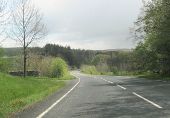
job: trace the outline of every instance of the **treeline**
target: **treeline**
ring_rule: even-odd
[[[95,56],[97,52],[97,51],[88,50],[72,49],[68,46],[63,46],[52,44],[46,44],[43,48],[37,47],[33,47],[28,49],[28,60],[35,56],[53,57],[60,57],[65,60],[70,67],[75,68],[81,68],[79,67],[83,64],[91,64],[91,61]],[[4,50],[5,56],[10,57],[17,57],[21,55],[22,53],[22,49],[20,48],[4,48]]]
[[[65,60],[71,69],[80,69],[86,73],[93,74],[104,74],[117,75],[121,75],[138,74],[148,72],[155,73],[155,72],[159,73],[161,71],[155,66],[159,66],[156,64],[161,64],[160,62],[156,61],[155,62],[154,53],[145,50],[145,45],[144,47],[142,43],[139,45],[134,49],[132,50],[112,50],[100,51],[88,50],[72,49],[68,46],[64,47],[59,45],[52,44],[48,44],[46,45],[42,48],[39,47],[29,48],[28,61],[27,69],[30,70],[40,70],[44,75],[48,75],[47,69],[49,64],[53,58],[59,57]],[[18,70],[22,69],[23,61],[21,57],[20,59],[20,54],[22,51],[17,48],[13,48],[11,49],[4,49],[5,55],[8,57],[12,57],[12,59],[16,62],[13,62],[13,70]],[[11,56],[10,50],[13,50],[14,54],[13,52]]]
[[[64,47],[59,45],[52,44],[48,44],[43,47],[44,48],[37,47],[29,48],[28,55],[28,68],[29,70],[29,65],[35,66],[33,69],[37,67],[36,64],[38,61],[39,60],[44,57],[50,57],[54,58],[56,57],[60,57],[65,60],[70,67],[74,69],[75,68],[79,69],[81,66],[86,65],[94,65],[97,70],[98,71],[102,73],[109,72],[114,72],[118,70],[122,70],[130,69],[129,61],[127,59],[129,58],[129,54],[132,52],[130,50],[124,51],[119,50],[113,51],[102,51],[74,49],[72,49],[68,46]],[[20,56],[22,53],[22,49],[18,48],[6,48],[8,49],[4,49],[5,55],[8,57],[18,58],[18,59],[15,60],[17,61],[15,64],[19,63],[21,66],[18,67],[21,68],[22,66],[22,62],[22,58],[19,58]],[[34,64],[30,64],[30,62],[35,62]],[[16,69],[18,66],[16,65],[15,66]]]
[[[45,69],[46,68],[48,68],[47,62],[53,58],[59,57],[65,60],[71,69],[81,69],[89,71],[85,73],[89,73],[108,74],[116,74],[120,75],[125,74],[131,72],[135,73],[139,73],[144,70],[143,69],[144,66],[143,61],[144,59],[141,58],[140,50],[136,48],[135,50],[110,50],[106,51],[98,50],[90,50],[72,49],[68,46],[65,47],[63,46],[52,44],[48,44],[43,47],[44,48],[37,47],[29,48],[28,54],[28,58],[27,69],[29,70],[41,70],[38,68],[37,67],[42,64],[39,62],[45,58],[46,61],[41,62],[45,64],[47,65],[47,67],[40,71],[45,71]],[[22,49],[18,48],[7,48],[9,49],[4,49],[4,52],[7,57],[13,58],[14,61],[12,70],[22,70],[23,61],[21,57],[22,53]],[[144,55],[145,54],[141,55],[144,56]]]
[[[66,60],[71,67],[75,67],[79,68],[82,64],[91,64],[91,61],[94,57],[96,53],[96,51],[87,50],[73,49],[72,49],[68,46],[65,47],[53,44],[47,44],[43,49],[44,55],[47,56],[52,56],[57,57],[57,56],[61,57]]]

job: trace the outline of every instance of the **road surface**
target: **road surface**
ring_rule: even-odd
[[[141,79],[126,77],[102,76],[93,76],[77,73],[79,72],[74,72],[74,74],[78,79],[74,80],[74,82],[69,83],[66,88],[58,92],[46,100],[33,106],[32,107],[21,112],[15,115],[15,117],[20,118],[170,118],[170,82],[166,81],[156,80],[151,80]]]

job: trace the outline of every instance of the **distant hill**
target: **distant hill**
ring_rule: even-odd
[[[105,52],[130,52],[134,50],[132,49],[108,49],[106,50],[100,50],[98,51]]]
[[[13,47],[14,48],[3,48],[5,56],[15,56],[21,54],[22,50],[22,48],[18,48],[17,46],[17,48]]]
[[[22,53],[22,48],[15,47],[17,48],[14,47],[12,48],[3,48],[4,50],[5,56],[14,56],[18,55]],[[134,49],[109,49],[105,50],[89,50],[87,51],[102,52],[102,53],[109,52],[130,52]],[[35,53],[36,52],[39,51],[44,51],[42,49],[44,48],[40,48],[38,47],[33,49]],[[62,49],[66,48],[64,46],[60,46],[61,50]],[[70,49],[73,50],[77,50],[75,49]]]

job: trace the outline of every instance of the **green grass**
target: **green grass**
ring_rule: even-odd
[[[65,85],[65,81],[61,81],[61,79],[65,79],[65,80],[74,78],[72,77],[68,76],[58,79],[60,80],[55,79],[45,78],[40,78],[28,77],[24,79],[24,78],[10,76],[10,75],[0,73],[0,118],[8,117],[11,113],[15,112],[29,106],[36,102],[41,100],[46,96],[50,95],[53,92],[59,89]]]
[[[112,75],[117,76],[136,76],[140,74],[136,72],[121,71],[119,71],[115,73],[112,73]]]
[[[92,72],[90,73],[87,71],[81,71],[82,73],[94,75],[103,75],[116,76],[132,76],[137,75],[139,74],[125,71],[120,71],[115,73],[111,72],[96,72],[98,73],[94,72],[96,73]]]
[[[158,74],[150,73],[147,73],[139,75],[136,77],[149,79],[156,80],[170,80],[170,76],[166,76]]]
[[[66,75],[65,76],[60,78],[56,78],[56,79],[61,80],[71,80],[75,79],[75,77],[71,75],[68,74]]]
[[[139,72],[134,72],[120,71],[121,72],[113,73],[105,73],[104,75],[119,76],[130,76],[139,78],[143,78],[155,80],[170,80],[170,76],[166,76],[154,73],[149,72],[137,73]]]
[[[131,72],[125,71],[121,71],[119,72],[111,74],[114,76],[131,76],[139,78],[153,79],[158,80],[158,79],[161,80],[170,80],[170,77],[168,76],[166,76],[154,73],[148,72]],[[107,72],[106,75],[108,75]]]
[[[166,76],[162,75],[149,72],[145,72],[139,73],[141,72],[135,72],[121,71],[117,71],[116,73],[110,72],[104,72],[96,74],[92,73],[88,73],[81,71],[86,74],[97,75],[102,75],[117,76],[130,76],[139,78],[143,78],[157,80],[170,80],[170,76]]]

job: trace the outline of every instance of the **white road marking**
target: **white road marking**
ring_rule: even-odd
[[[116,85],[119,87],[123,89],[124,90],[128,89],[120,85]]]
[[[75,77],[79,79],[79,80],[73,88],[72,88],[64,95],[54,103],[47,109],[38,116],[35,118],[41,118],[46,114],[60,102],[73,90],[74,90],[76,86],[80,83],[80,78],[79,78],[75,76]]]
[[[105,79],[101,78],[103,80],[109,83],[113,84],[114,83]],[[119,87],[123,89],[124,90],[128,89],[120,85],[116,85]]]
[[[105,79],[101,78],[103,80],[109,83],[113,84],[114,83]]]
[[[147,102],[160,109],[161,109],[164,108],[159,105],[149,100],[134,92],[132,92],[134,95],[142,99]],[[113,84],[113,82],[107,80],[102,78],[101,76],[101,79],[109,83]],[[120,85],[116,85],[119,87],[125,90],[128,89]]]
[[[138,94],[134,92],[133,93],[133,94],[142,99],[156,107],[160,109],[161,109],[163,108],[159,105],[145,98]]]

